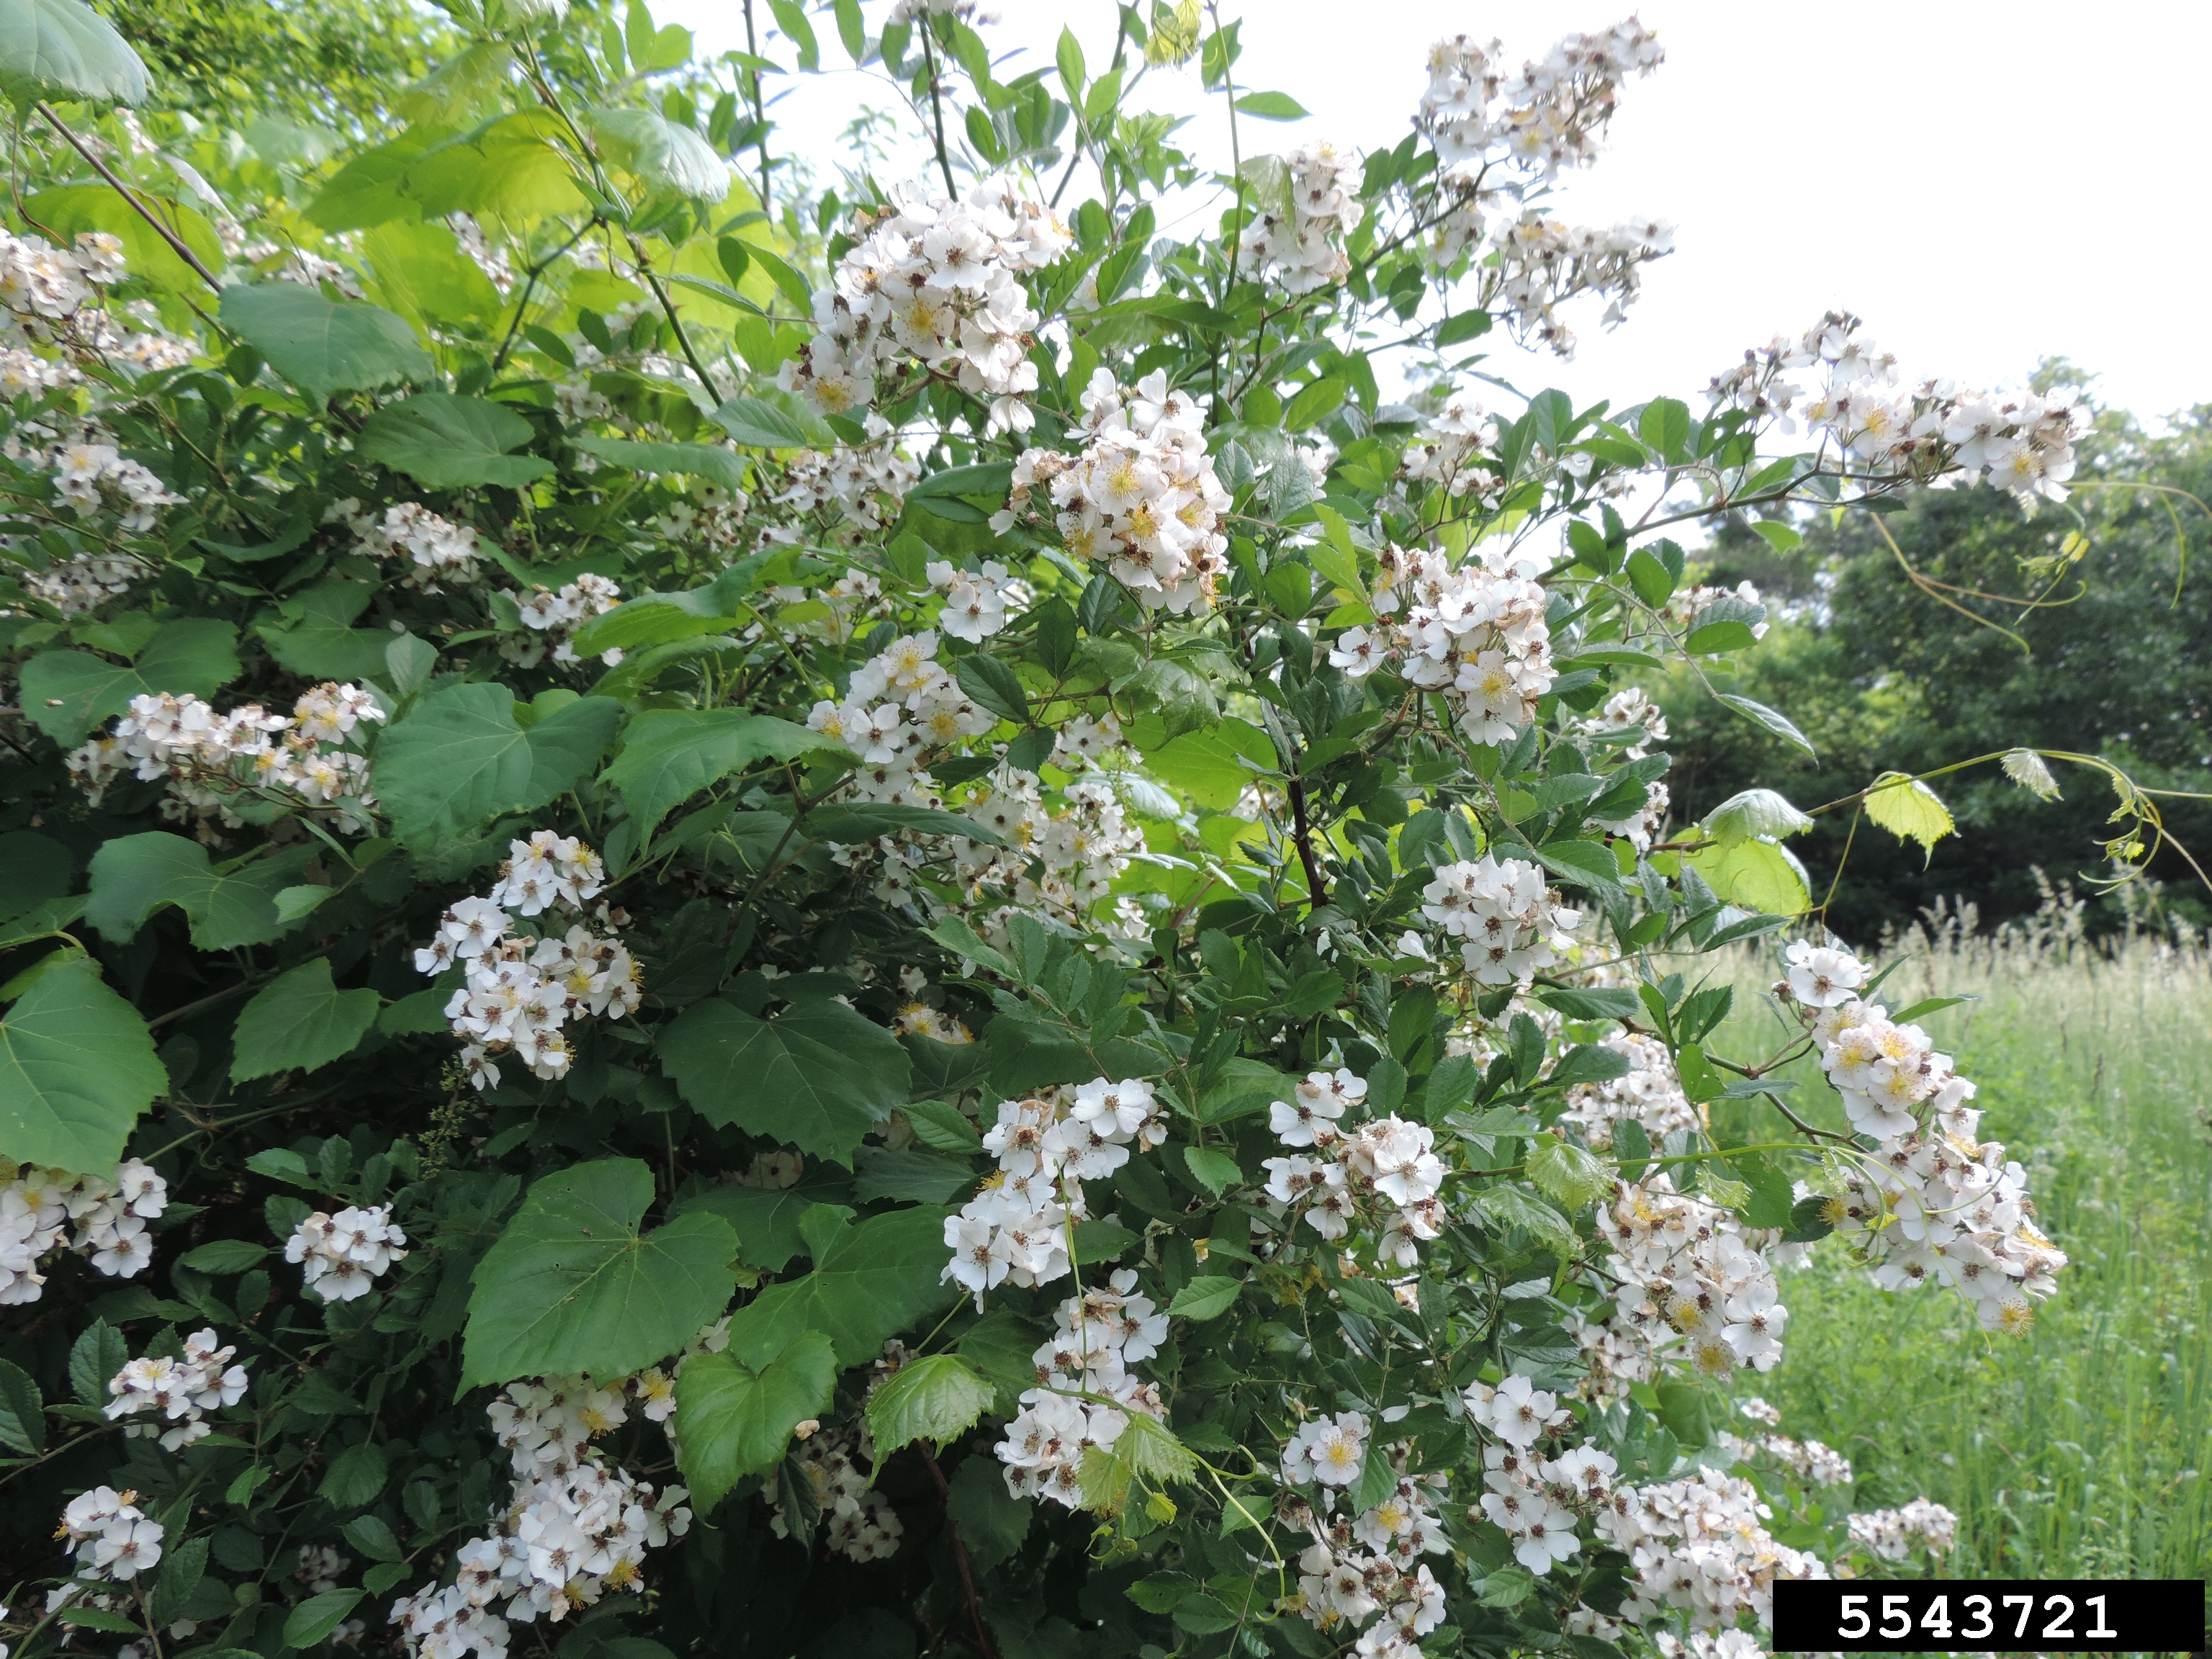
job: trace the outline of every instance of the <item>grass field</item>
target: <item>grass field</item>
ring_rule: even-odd
[[[1753,1385],[1782,1411],[1784,1432],[1826,1441],[1855,1464],[1854,1510],[1889,1507],[1923,1494],[1954,1510],[1961,1520],[1950,1574],[2020,1577],[2203,1577],[2212,1568],[2212,981],[2206,953],[2138,935],[2103,953],[2081,944],[2062,904],[2027,928],[1978,940],[1956,921],[1899,939],[1885,957],[1906,956],[1882,998],[1893,1008],[1928,995],[1972,994],[1981,1000],[1927,1017],[1925,1026],[1980,1085],[1984,1136],[2002,1140],[2027,1167],[2040,1222],[2074,1263],[2024,1339],[1985,1339],[1959,1298],[1936,1288],[1900,1297],[1879,1291],[1832,1245],[1783,1284],[1791,1316],[1784,1363]],[[1772,1015],[1762,1009],[1731,1020],[1729,1053],[1745,1054],[1773,1039]],[[1800,1085],[1798,1101],[1826,1094],[1815,1073]],[[1746,961],[1746,979],[1771,970]]]

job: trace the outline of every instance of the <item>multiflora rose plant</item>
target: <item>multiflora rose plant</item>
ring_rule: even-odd
[[[1408,136],[1267,156],[1255,135],[1296,102],[1238,81],[1239,27],[1190,6],[1107,13],[1034,73],[1001,61],[965,5],[771,5],[749,54],[700,64],[683,29],[520,3],[454,7],[451,54],[382,128],[325,152],[263,127],[133,117],[143,71],[93,15],[57,0],[82,50],[4,64],[31,106],[0,290],[8,309],[5,1045],[0,1048],[0,1440],[11,1452],[9,1644],[149,1656],[362,1645],[426,1654],[855,1651],[1332,1653],[1755,1650],[1777,1579],[1942,1555],[1954,1518],[1923,1501],[1848,1517],[1849,1464],[1729,1389],[1787,1360],[1790,1267],[1839,1251],[1902,1293],[1938,1280],[1993,1335],[2023,1330],[2066,1265],[1972,1088],[1873,963],[1826,936],[1787,841],[1808,816],[1757,790],[1689,824],[1671,815],[1665,727],[1638,678],[1679,663],[1748,722],[1794,737],[1789,718],[1729,689],[1766,624],[1757,594],[1706,586],[1668,528],[1739,513],[1787,541],[1789,513],[1956,483],[2058,496],[2077,417],[2056,401],[1908,384],[1842,315],[1753,351],[1692,404],[1482,406],[1467,349],[1493,326],[1556,350],[1626,311],[1667,227],[1576,228],[1559,205],[1660,43],[1632,19],[1524,64],[1467,37],[1407,67]],[[823,192],[779,161],[763,87],[842,51],[912,112],[917,148]],[[1770,951],[1780,1046],[1738,1053],[1708,952]],[[1209,179],[1142,86],[1199,76],[1243,164]],[[1841,806],[1926,842],[1952,827],[1926,781],[1885,773]],[[1163,193],[1212,185],[1218,222],[1162,234]],[[2155,798],[2124,780],[2121,853],[2155,846]],[[2056,787],[2027,750],[2003,757],[2024,787]]]

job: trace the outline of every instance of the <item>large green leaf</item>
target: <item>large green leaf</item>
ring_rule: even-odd
[[[971,1457],[964,1459],[951,1480],[947,1511],[975,1569],[985,1572],[1012,1555],[1023,1542],[1034,1513],[1034,1505],[1006,1491],[1002,1468],[992,1458]]]
[[[948,1304],[959,1291],[940,1278],[946,1256],[943,1241],[944,1208],[920,1207],[871,1217],[855,1225],[837,1221],[834,1209],[808,1217],[809,1242],[815,1246],[815,1270],[802,1278],[770,1285],[732,1319],[729,1350],[741,1363],[758,1368],[806,1331],[829,1334],[840,1366],[858,1365],[876,1358],[884,1340]],[[817,1225],[817,1216],[835,1224]]]
[[[317,958],[281,975],[253,997],[240,1013],[234,1037],[233,1081],[243,1081],[289,1070],[311,1071],[350,1052],[374,1025],[382,1000],[374,989],[337,990],[327,959]]]
[[[729,631],[747,605],[747,597],[758,586],[761,571],[774,554],[756,554],[736,562],[709,584],[682,592],[644,593],[588,622],[576,632],[574,643],[578,656],[587,658],[615,647],[627,649],[664,643],[702,635]]]
[[[624,797],[643,845],[670,810],[699,791],[763,760],[791,761],[812,753],[850,760],[850,751],[823,735],[787,721],[731,708],[652,711],[637,717],[626,733],[623,751],[606,770],[606,778]]]
[[[574,182],[568,162],[547,138],[548,132],[560,130],[559,117],[541,110],[525,110],[506,117],[479,132],[428,148],[408,167],[399,185],[401,193],[418,204],[424,219],[441,219],[454,212],[489,213],[519,222],[575,211],[588,206]]]
[[[878,1461],[915,1440],[927,1439],[939,1446],[974,1425],[994,1404],[997,1389],[955,1354],[944,1353],[910,1361],[883,1382],[867,1401],[866,1413]]]
[[[685,475],[702,479],[733,491],[744,489],[748,474],[744,462],[730,450],[709,444],[669,442],[638,442],[623,439],[584,435],[574,440],[577,447],[612,465],[647,473]]]
[[[1694,868],[1724,902],[1769,915],[1798,915],[1809,908],[1809,890],[1803,867],[1791,853],[1771,839],[1751,837],[1709,845],[1685,859],[1686,866]]]
[[[513,695],[503,684],[463,683],[437,691],[382,735],[374,755],[376,791],[401,840],[414,845],[453,837],[501,814],[540,806],[568,789],[602,754],[621,719],[621,706],[608,698],[585,697],[556,708],[526,730],[515,720]]]
[[[220,308],[222,324],[253,347],[277,373],[319,405],[339,391],[368,391],[401,382],[431,379],[435,367],[405,320],[389,311],[366,304],[330,302],[313,287],[281,281],[224,289]]]
[[[731,1224],[738,1238],[740,1259],[747,1265],[770,1273],[781,1272],[794,1256],[805,1253],[807,1246],[799,1226],[800,1218],[822,1200],[805,1188],[773,1188],[717,1184],[681,1201],[678,1214],[701,1209],[721,1217]]]
[[[151,94],[151,83],[144,66],[134,51],[108,22],[76,0],[0,0],[0,91],[23,109],[40,100],[142,106]]]
[[[374,270],[376,295],[396,312],[418,324],[484,322],[499,315],[504,302],[488,276],[461,248],[457,235],[442,224],[399,220],[376,228],[362,239],[362,248]]]
[[[307,216],[316,225],[331,231],[358,230],[401,220],[419,220],[423,211],[419,203],[403,195],[400,187],[410,167],[433,147],[451,138],[451,132],[433,127],[413,129],[385,143],[357,154],[331,178],[307,210]]]
[[[580,1164],[540,1179],[474,1271],[465,1345],[463,1387],[499,1383],[520,1376],[587,1373],[607,1378],[629,1374],[671,1355],[723,1312],[735,1285],[736,1237],[722,1218],[700,1211],[683,1214],[642,1235],[638,1226],[654,1194],[651,1170],[635,1159],[609,1159]]]
[[[535,432],[528,421],[508,407],[486,399],[430,391],[380,408],[369,419],[356,441],[356,453],[410,476],[430,488],[450,489],[490,484],[519,487],[553,472],[552,464],[542,459],[509,453],[529,441]]]
[[[96,964],[81,958],[42,973],[0,1021],[0,1157],[76,1172],[106,1174],[113,1170],[137,1116],[169,1084],[146,1026],[136,1012],[102,981]]]
[[[905,1104],[909,1094],[911,1061],[894,1035],[842,1003],[827,1000],[797,1005],[771,1021],[750,1015],[726,1001],[714,999],[690,1007],[665,1029],[659,1047],[663,1066],[684,1097],[709,1122],[779,1140],[847,1165],[864,1135]]]
[[[89,230],[112,234],[122,244],[126,269],[132,280],[170,294],[191,293],[196,299],[205,292],[204,277],[176,253],[169,242],[115,190],[103,184],[68,185],[40,191],[25,204],[27,214],[64,241]],[[219,270],[226,259],[221,238],[204,214],[193,207],[158,194],[145,192],[143,199],[164,224],[208,269]]]
[[[735,1482],[747,1474],[764,1473],[781,1464],[797,1425],[827,1413],[833,1401],[838,1367],[829,1337],[818,1332],[802,1332],[760,1370],[748,1369],[726,1352],[697,1354],[687,1361],[677,1382],[675,1428],[682,1448],[679,1462],[698,1513],[707,1516]]]
[[[808,447],[810,436],[793,416],[776,405],[754,397],[737,397],[727,401],[714,411],[714,418],[740,445],[750,447],[769,448]]]
[[[91,729],[125,712],[134,696],[159,691],[208,697],[243,672],[235,649],[236,630],[228,622],[199,617],[161,623],[128,665],[120,665],[83,651],[58,651],[42,653],[23,665],[20,681],[23,709],[41,731],[58,743],[70,746],[82,742]]]
[[[600,109],[591,112],[591,124],[603,151],[619,167],[636,175],[653,188],[719,204],[729,191],[732,173],[726,162],[691,127],[677,125],[654,111],[636,108]]]
[[[127,944],[154,910],[171,902],[183,909],[191,925],[191,941],[201,950],[217,951],[269,942],[285,930],[276,896],[295,882],[301,867],[314,855],[313,843],[301,845],[227,869],[213,866],[205,846],[187,837],[157,830],[104,842],[92,859],[86,919],[112,944]]]

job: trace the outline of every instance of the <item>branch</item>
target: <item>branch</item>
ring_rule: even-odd
[[[945,135],[939,74],[929,21],[926,15],[921,21],[921,33],[929,81],[929,91],[934,131],[934,149],[949,198],[957,200],[958,193],[951,168]]]
[[[204,280],[214,292],[221,295],[224,285],[201,261],[188,246],[152,212],[114,172],[89,148],[82,137],[69,128],[43,100],[34,106],[40,114],[159,234],[180,259]]]
[[[953,1555],[978,1651],[987,1659],[998,1659],[981,1610],[969,1557],[949,1508],[949,1486],[938,1462],[924,1443],[915,1444],[939,1496],[947,1540]]]

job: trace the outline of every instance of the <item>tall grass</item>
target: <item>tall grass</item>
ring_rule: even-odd
[[[1984,1137],[2002,1139],[2027,1166],[2040,1223],[2073,1261],[2025,1338],[1986,1338],[1959,1298],[1936,1287],[1899,1297],[1876,1288],[1831,1243],[1784,1285],[1790,1316],[1784,1362],[1756,1384],[1782,1412],[1784,1432],[1825,1441],[1854,1462],[1853,1510],[1892,1506],[1923,1493],[1960,1516],[1953,1573],[2027,1577],[2202,1577],[2212,1571],[2212,965],[2201,940],[2166,940],[2140,928],[2105,949],[2083,941],[2077,906],[2059,894],[2029,923],[1977,938],[1971,913],[1940,914],[1884,947],[1882,960],[1905,957],[1881,994],[1893,1009],[1929,995],[1970,994],[1979,1000],[1925,1017],[1922,1023],[1980,1087]],[[1722,1053],[1750,1054],[1778,1036],[1773,1012],[1740,994]],[[1840,1127],[1816,1070],[1806,1066],[1794,1097]],[[1771,977],[1771,963],[1745,961],[1744,990]],[[1747,1103],[1729,1131],[1771,1130]]]

